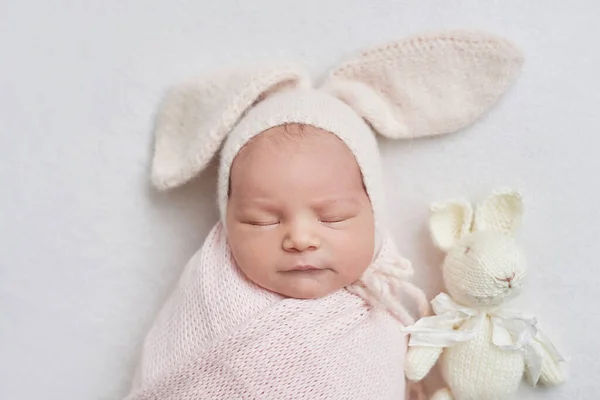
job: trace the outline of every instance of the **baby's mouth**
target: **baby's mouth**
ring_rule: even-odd
[[[321,270],[321,268],[318,268],[312,265],[300,265],[295,267],[291,270],[298,271],[312,271]]]
[[[282,272],[291,273],[300,273],[315,274],[323,272],[328,270],[328,268],[323,268],[310,264],[299,264],[289,268],[288,268],[282,271]]]

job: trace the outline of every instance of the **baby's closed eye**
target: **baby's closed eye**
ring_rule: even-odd
[[[243,213],[237,216],[238,221],[243,224],[247,225],[258,226],[271,226],[276,225],[280,222],[278,217],[274,215],[264,214],[266,213]]]
[[[273,226],[279,224],[279,221],[275,220],[250,220],[246,221],[242,221],[242,223],[255,226]]]
[[[355,213],[347,212],[336,212],[334,213],[323,213],[318,216],[320,222],[327,224],[337,224],[345,222],[355,217],[356,215]]]
[[[348,219],[349,219],[349,217],[343,216],[327,216],[323,217],[318,218],[321,222],[328,223],[342,222]]]
[[[347,221],[357,216],[360,211],[360,205],[353,197],[345,197],[328,199],[317,203],[313,207],[313,211],[321,223],[339,223]]]

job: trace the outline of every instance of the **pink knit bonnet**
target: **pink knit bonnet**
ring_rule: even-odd
[[[364,177],[364,183],[371,201],[378,231],[385,229],[385,198],[380,157],[375,133],[391,139],[406,139],[450,133],[468,126],[494,104],[514,80],[522,64],[522,54],[506,40],[482,32],[464,31],[452,31],[421,35],[370,49],[356,55],[332,70],[320,85],[315,87],[304,69],[293,65],[266,65],[226,70],[189,80],[171,89],[164,100],[158,115],[155,132],[155,151],[152,168],[152,181],[158,189],[167,189],[182,185],[201,172],[220,149],[220,160],[218,184],[218,204],[223,222],[228,198],[229,173],[234,157],[251,138],[272,127],[290,123],[308,124],[328,131],[339,137],[353,153]]]

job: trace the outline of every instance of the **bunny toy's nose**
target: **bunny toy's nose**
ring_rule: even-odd
[[[516,275],[514,272],[513,272],[510,277],[504,278],[495,278],[500,281],[507,282],[509,288],[512,288],[512,283],[511,283],[514,279]]]

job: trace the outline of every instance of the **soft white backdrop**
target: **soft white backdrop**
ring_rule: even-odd
[[[442,257],[430,244],[425,228],[429,202],[462,195],[477,201],[498,185],[522,188],[527,200],[526,218],[520,239],[530,257],[531,271],[528,290],[520,303],[538,315],[544,329],[571,360],[572,377],[568,385],[548,391],[524,390],[519,399],[596,399],[600,390],[600,346],[597,333],[600,328],[596,294],[600,266],[593,252],[600,234],[599,198],[600,96],[599,3],[595,1],[414,1],[368,0],[153,1],[143,0],[49,1],[20,0],[0,3],[0,399],[118,399],[126,392],[143,335],[188,258],[200,246],[207,231],[216,220],[214,167],[189,186],[168,194],[156,194],[147,186],[153,116],[159,99],[169,85],[197,73],[244,60],[294,58],[306,63],[317,78],[341,59],[367,46],[430,30],[446,28],[481,28],[507,37],[522,47],[527,61],[517,84],[494,110],[473,127],[449,137],[410,142],[383,143],[394,231],[399,245],[415,263],[420,281],[432,296],[439,288],[438,267]]]

